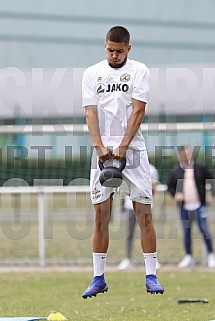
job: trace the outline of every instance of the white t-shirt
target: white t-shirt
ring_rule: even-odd
[[[150,74],[146,65],[140,62],[128,59],[125,65],[120,68],[111,68],[106,59],[86,69],[83,76],[82,85],[82,91],[83,107],[91,105],[96,105],[97,107],[101,137],[104,145],[115,148],[119,146],[126,130],[128,121],[132,111],[132,98],[148,103],[149,98],[150,80]],[[139,129],[132,141],[130,145],[131,148],[145,150],[145,142],[140,129]]]
[[[193,167],[191,168],[185,168],[184,171],[183,191],[185,197],[184,204],[185,205],[183,205],[186,210],[195,210],[201,206],[201,202],[200,201],[199,196],[196,185],[194,175],[194,169]]]

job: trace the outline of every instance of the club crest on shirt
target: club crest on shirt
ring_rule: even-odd
[[[125,73],[126,74],[122,74],[120,77],[120,81],[125,82],[129,81],[131,78],[131,76],[129,74]]]
[[[95,187],[96,188],[92,188],[94,189],[91,191],[92,196],[92,199],[95,200],[101,197],[102,195],[101,191]]]

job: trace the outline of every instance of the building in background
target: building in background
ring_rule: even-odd
[[[103,58],[102,46],[104,42],[104,35],[109,28],[114,25],[125,25],[131,32],[132,37],[131,41],[135,49],[131,54],[131,58],[143,61],[150,66],[155,66],[174,64],[207,64],[215,61],[215,27],[214,18],[215,4],[213,0],[207,0],[203,2],[199,0],[163,1],[155,0],[150,2],[145,0],[137,0],[133,2],[126,0],[111,1],[106,2],[97,0],[92,1],[84,0],[75,1],[71,0],[49,0],[18,0],[1,1],[0,14],[0,40],[1,44],[0,61],[1,67],[11,66],[21,68],[53,68],[60,67],[85,68]]]
[[[151,98],[144,125],[148,123],[149,130],[143,131],[150,156],[155,157],[156,147],[169,146],[169,152],[175,153],[177,145],[188,143],[192,146],[197,145],[203,147],[215,144],[213,132],[204,125],[214,123],[215,105],[214,85],[215,71],[215,26],[214,19],[215,3],[211,0],[203,2],[199,0],[181,1],[172,0],[156,1],[135,0],[135,3],[127,0],[110,1],[88,0],[73,1],[45,0],[9,0],[1,3],[0,14],[0,41],[1,45],[0,58],[0,124],[4,133],[0,142],[3,157],[5,153],[5,149],[9,144],[26,147],[28,157],[33,158],[38,157],[40,146],[43,153],[49,159],[65,157],[65,151],[74,156],[80,156],[81,149],[91,153],[90,140],[87,134],[72,132],[68,133],[62,125],[81,124],[85,119],[81,105],[81,76],[85,68],[104,58],[104,53],[101,49],[104,42],[104,34],[112,25],[125,25],[131,32],[133,49],[129,58],[145,62],[149,66],[152,76],[152,85]],[[23,132],[17,135],[9,133],[16,124],[22,126]],[[179,124],[188,123],[194,125],[186,130],[179,130]],[[44,126],[48,124],[53,127],[53,133],[45,133]],[[197,124],[204,124],[194,135],[190,134]],[[27,126],[32,124],[33,132],[23,133]],[[40,127],[40,132],[34,129],[36,125]],[[161,131],[162,126],[167,127]]]

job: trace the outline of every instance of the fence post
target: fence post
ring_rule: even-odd
[[[45,217],[45,203],[44,205],[45,200],[44,195],[44,191],[42,190],[41,189],[38,193],[38,238],[39,256],[39,265],[43,267],[44,265],[45,267],[45,244],[44,231],[45,221],[44,223]]]

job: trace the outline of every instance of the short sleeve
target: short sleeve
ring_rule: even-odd
[[[95,83],[93,79],[93,75],[92,70],[93,69],[89,68],[87,69],[86,69],[83,75],[82,82],[82,106],[85,107],[91,105],[97,105],[98,101],[98,97],[97,97],[95,88]]]
[[[141,64],[137,66],[137,70],[134,79],[133,88],[132,92],[131,97],[137,100],[144,101],[142,102],[148,103],[149,99],[150,85],[150,74],[149,69],[143,64]]]

